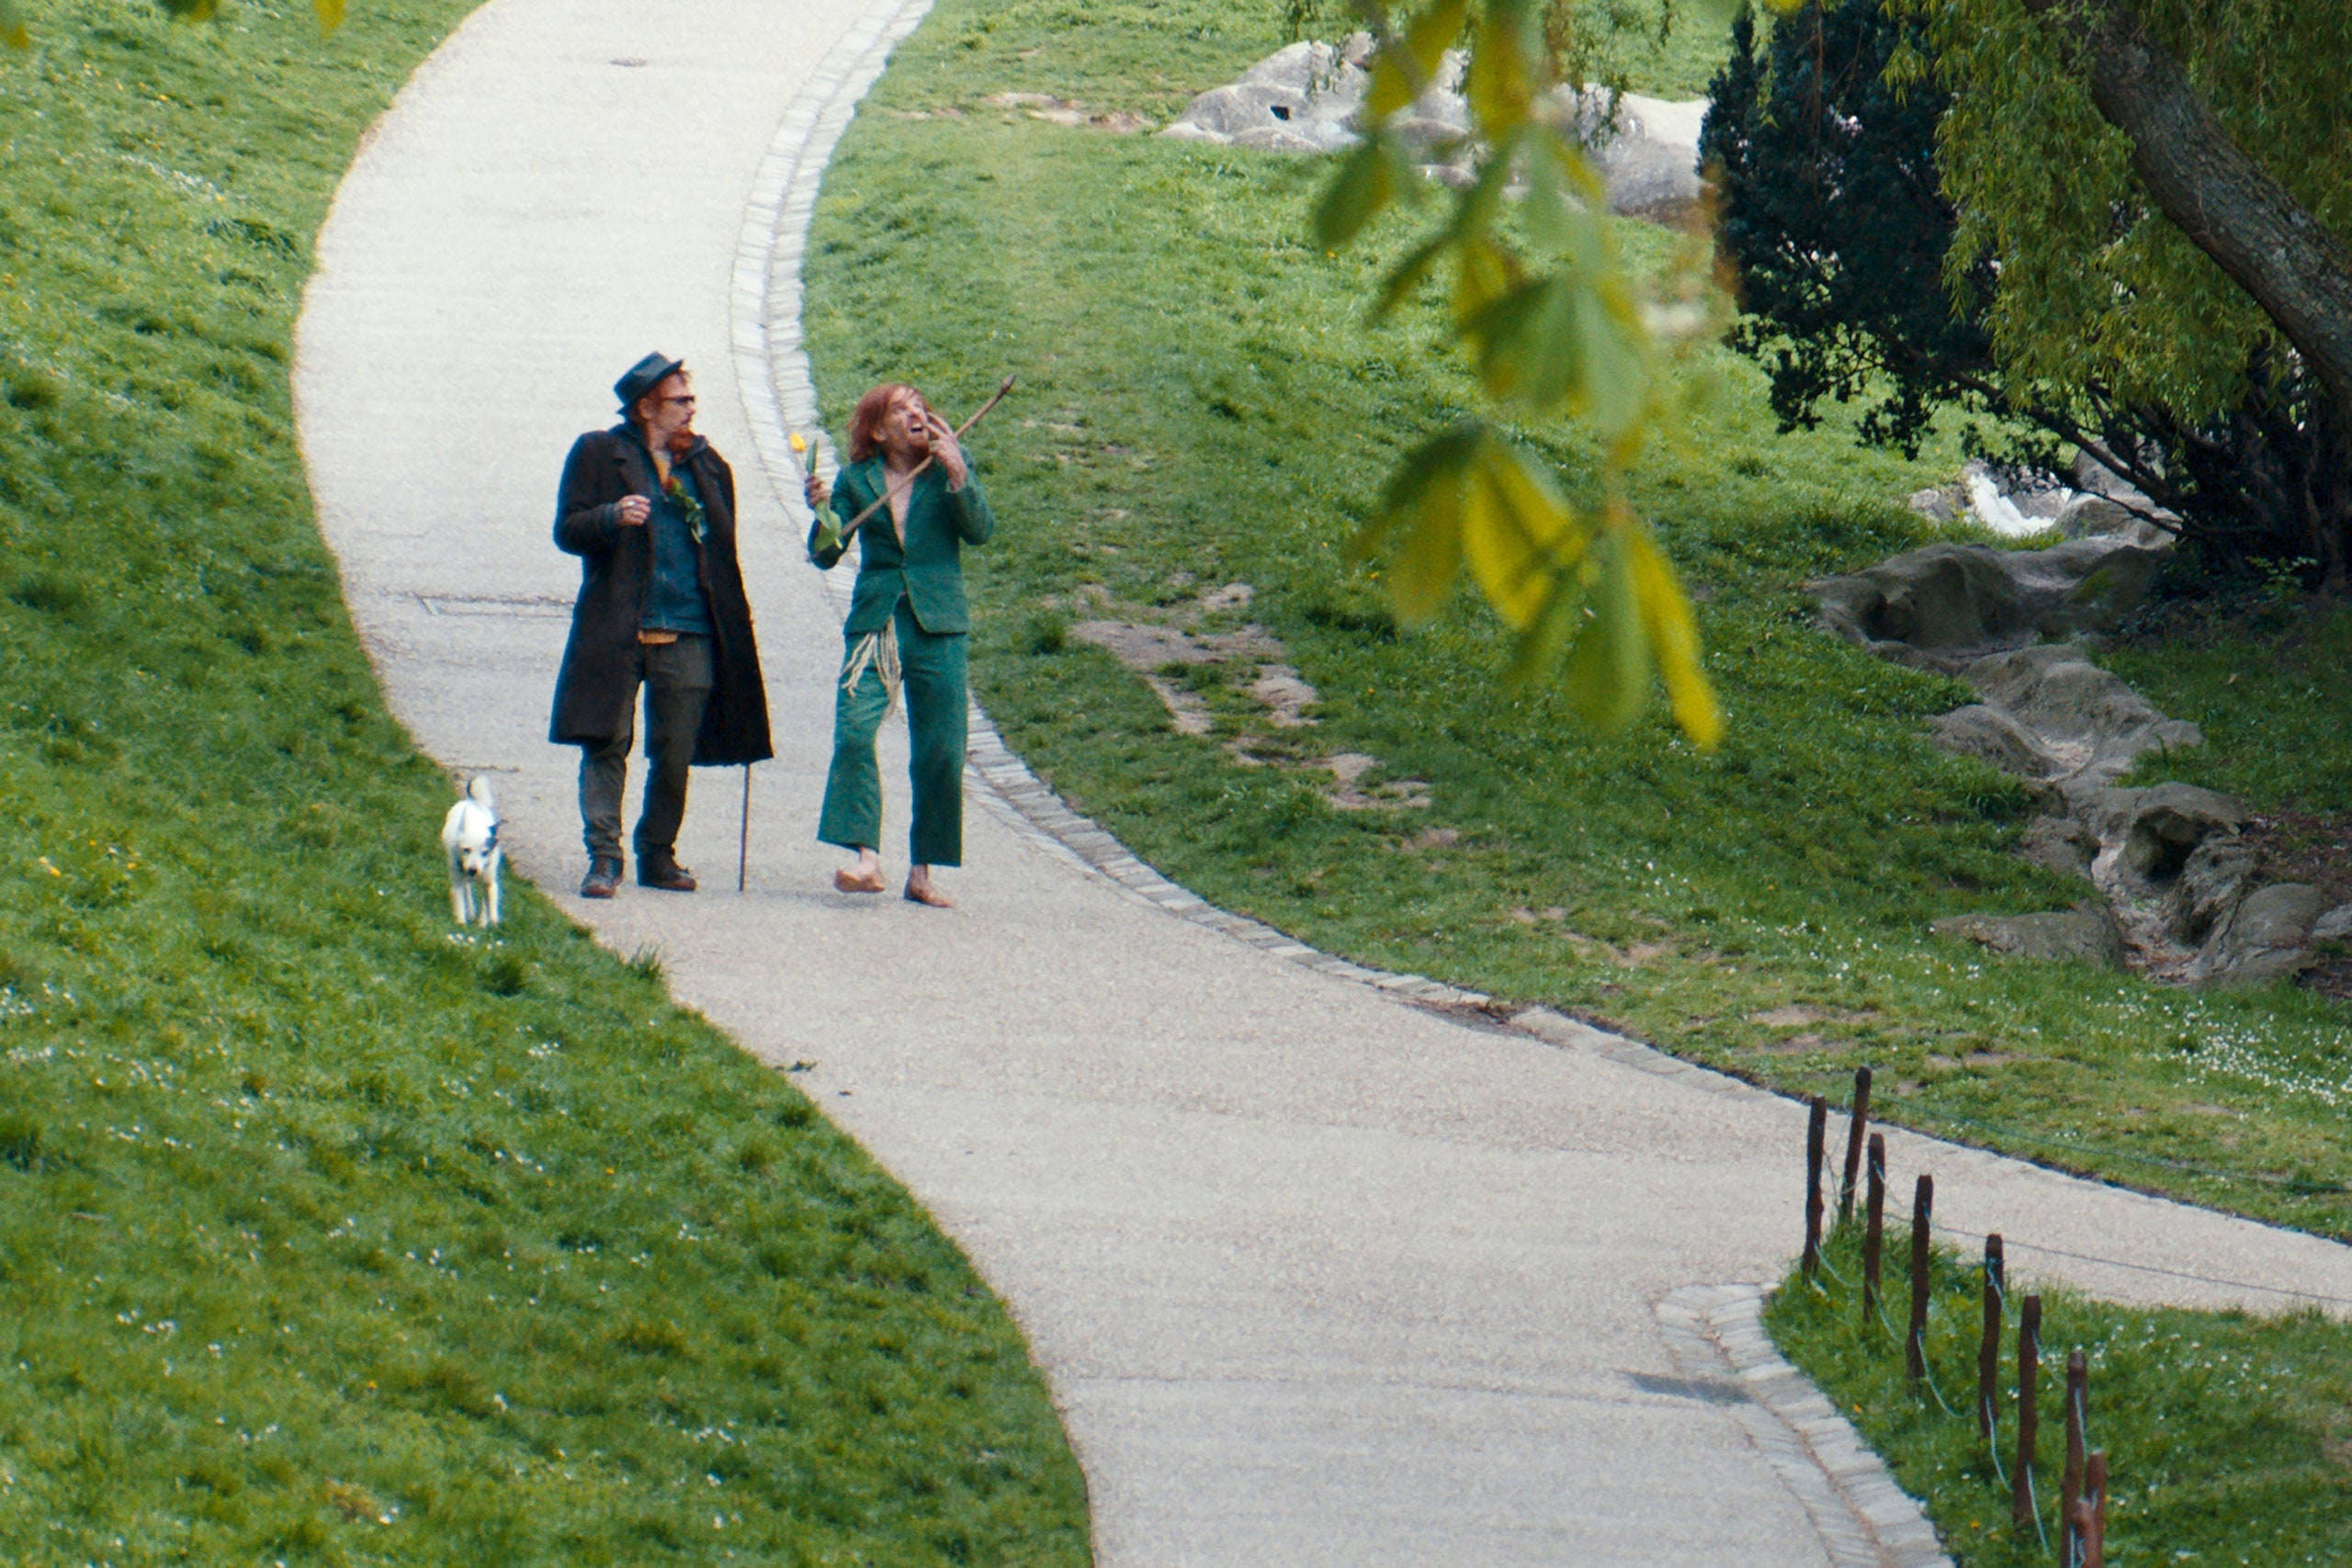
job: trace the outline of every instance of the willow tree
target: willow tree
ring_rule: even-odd
[[[2346,587],[2352,500],[2352,107],[2344,74],[2352,59],[2352,6],[2296,0],[1888,0],[1927,25],[1938,79],[1951,96],[1937,144],[1944,187],[1960,216],[1951,260],[1959,268],[1988,256],[1998,277],[1985,318],[1997,357],[2009,372],[2064,389],[2100,385],[2125,400],[2169,407],[2188,420],[2223,416],[2243,393],[2248,367],[2269,360],[2312,384],[2305,416],[2316,449],[2304,503],[2311,556],[2329,588]],[[1915,54],[1891,66],[1897,81],[1930,69]]]

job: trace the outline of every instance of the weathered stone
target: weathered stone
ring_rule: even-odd
[[[2080,907],[2072,911],[2006,916],[1977,913],[1946,918],[1931,922],[1932,931],[1980,943],[1993,952],[2052,961],[2081,961],[2119,968],[2122,960],[2121,938],[2111,918],[2099,910]]]
[[[2181,872],[2193,852],[2209,838],[2236,832],[2248,818],[2244,805],[2232,796],[2175,782],[2144,789],[2106,789],[2090,802],[2091,822],[2103,845],[2120,846],[2120,868],[2146,882],[2168,882]]]
[[[1959,514],[1959,504],[1951,490],[1944,488],[1929,488],[1913,492],[1906,500],[1910,509],[1936,522],[1950,523]]]
[[[2321,916],[2312,928],[2310,938],[2313,942],[2342,942],[2352,939],[2352,903],[2332,908]]]
[[[2294,976],[2314,961],[2307,943],[2311,931],[2327,907],[2327,899],[2317,888],[2302,884],[2275,884],[2248,894],[2229,919],[2217,925],[2189,969],[2188,979],[2199,985],[2253,984]]]
[[[2055,525],[2062,537],[2075,539],[2128,532],[2136,522],[2121,504],[2103,496],[2078,494],[2056,515]]]
[[[1959,755],[1976,757],[2007,773],[2029,779],[2048,779],[2068,769],[2004,710],[1984,705],[1972,705],[1929,718],[1927,722],[1934,745]]]
[[[2032,819],[2022,837],[2018,853],[2029,862],[2052,871],[2087,876],[2098,846],[2095,838],[2081,823],[2068,817],[2044,816]]]
[[[1824,579],[1807,585],[1820,604],[1822,624],[1860,644],[1894,642],[1948,656],[1980,654],[2110,626],[2142,600],[2164,554],[2124,540],[2106,537],[2069,541],[2044,550],[2016,551],[1944,543],[1894,557],[1860,573]]]
[[[2233,917],[2255,881],[2259,857],[2254,847],[2233,835],[2214,835],[2197,845],[2183,864],[2174,890],[2173,930],[2185,942],[2201,943],[2215,926]]]

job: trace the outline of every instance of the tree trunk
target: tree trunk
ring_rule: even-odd
[[[2123,0],[2089,0],[2080,7],[2062,0],[2024,0],[2030,13],[2069,28],[2068,42],[2086,67],[2093,104],[2132,141],[2132,164],[2162,212],[2254,299],[2291,344],[2325,390],[2312,406],[2329,494],[2313,498],[2327,536],[2320,548],[2329,588],[2341,589],[2346,580],[2345,534],[2352,517],[2352,251],[2234,142],[2177,62],[2147,34]]]

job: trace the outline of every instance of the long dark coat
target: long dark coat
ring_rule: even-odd
[[[652,577],[651,525],[619,524],[617,502],[629,494],[657,499],[659,485],[649,453],[634,431],[626,424],[581,435],[565,461],[553,534],[558,547],[582,558],[582,579],[555,694],[549,739],[560,744],[603,745],[628,732],[635,717],[635,645]],[[730,468],[705,441],[676,461],[691,472],[705,509],[705,538],[697,545],[701,580],[711,616],[714,685],[692,757],[695,765],[739,765],[773,757],[768,713],[750,611],[736,552],[736,497]]]

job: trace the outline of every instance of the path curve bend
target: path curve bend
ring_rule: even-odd
[[[808,164],[788,114],[836,100],[903,11],[796,0],[491,0],[419,71],[354,163],[324,230],[299,334],[296,407],[322,522],[391,707],[434,758],[498,780],[514,863],[619,952],[658,946],[677,993],[771,1063],[805,1063],[808,1092],[923,1201],[1010,1303],[1047,1374],[1090,1481],[1099,1559],[1108,1564],[1821,1563],[1897,1559],[1791,1480],[1770,1421],[1693,1391],[1690,1287],[1776,1279],[1798,1238],[1803,1112],[1789,1104],[1570,1025],[1537,1035],[1468,1027],[1166,913],[1005,809],[974,810],[955,913],[834,895],[812,827],[826,760],[839,620],[766,471],[791,377],[767,378],[770,342],[798,283],[771,265]],[[548,538],[556,468],[576,433],[608,423],[613,377],[654,345],[699,367],[702,424],[739,468],[745,571],[760,626],[780,756],[752,773],[749,889],[581,904],[572,755],[544,743],[547,702],[577,571]],[[1901,1136],[1898,1171],[1934,1168],[1946,1222],[2067,1250],[2352,1300],[2346,1249]],[[2278,1297],[2050,1257],[2051,1272],[2122,1298],[2278,1305]],[[718,889],[735,860],[738,782],[702,774],[681,852]],[[748,288],[765,314],[747,322],[733,306]]]

